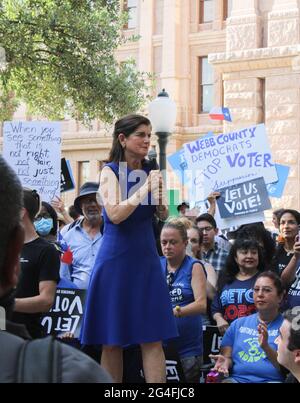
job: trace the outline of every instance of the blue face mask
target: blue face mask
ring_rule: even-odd
[[[35,228],[39,235],[43,236],[47,236],[49,234],[53,227],[53,219],[51,218],[46,218],[48,219],[42,218],[39,220],[34,222],[34,224]]]

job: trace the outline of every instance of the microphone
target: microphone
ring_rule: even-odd
[[[157,162],[157,154],[155,144],[150,150],[148,154],[148,157],[150,165],[150,170],[158,170],[159,168],[159,166]]]

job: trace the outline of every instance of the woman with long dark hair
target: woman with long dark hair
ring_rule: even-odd
[[[283,309],[288,309],[300,305],[300,242],[299,232],[300,220],[300,213],[296,210],[290,209],[286,209],[281,212],[279,219],[279,225],[280,235],[283,241],[278,245],[274,261],[274,267],[280,275],[283,283],[287,290],[287,294]]]
[[[164,353],[162,347],[162,341],[178,336],[166,282],[162,273],[156,246],[152,223],[154,214],[163,219],[167,219],[168,211],[161,174],[158,170],[151,170],[151,164],[145,159],[149,149],[151,133],[151,125],[148,119],[140,115],[130,115],[122,118],[116,122],[113,135],[113,143],[109,158],[109,163],[102,169],[100,183],[100,194],[104,210],[104,236],[95,263],[89,286],[82,330],[81,343],[87,345],[102,345],[101,364],[112,376],[116,383],[122,381],[123,361],[123,346],[137,344],[141,345],[144,373],[147,382],[166,382],[166,369]]]
[[[265,269],[262,251],[258,243],[252,239],[237,239],[231,248],[224,269],[220,272],[217,283],[217,292],[212,305],[212,314],[222,335],[225,332],[231,322],[240,317],[247,316],[255,312],[252,288],[259,273]]]

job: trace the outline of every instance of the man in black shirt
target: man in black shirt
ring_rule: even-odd
[[[57,282],[59,281],[59,275],[60,261],[58,252],[53,245],[38,236],[33,223],[34,219],[40,208],[40,200],[39,196],[35,190],[27,189],[23,189],[24,199],[23,220],[23,224],[25,231],[25,242],[21,252],[21,270],[15,297],[15,304],[13,320],[15,322],[24,324],[32,338],[38,338],[44,336],[43,329],[40,323],[40,317],[41,313],[49,311],[53,304],[55,296]]]
[[[55,368],[55,375],[51,382],[74,383],[92,382],[103,383],[112,382],[111,377],[95,362],[81,352],[67,345],[54,341],[51,347],[60,347],[60,353],[54,356],[54,350],[45,352],[44,357],[48,357],[42,362],[37,360],[37,351],[41,355],[36,346],[34,350],[28,348],[34,343],[39,343],[39,340],[24,342],[23,338],[29,338],[23,326],[14,324],[9,321],[14,302],[13,289],[17,283],[20,270],[20,258],[24,237],[24,230],[21,224],[22,194],[22,188],[17,176],[0,155],[0,208],[2,213],[0,217],[0,315],[0,357],[0,382],[10,383],[23,380],[18,380],[19,373],[24,374],[20,365],[20,352],[27,348],[27,360],[22,362],[30,365],[30,373],[25,374],[27,378],[31,378],[31,382],[39,380],[45,383]],[[32,301],[35,297],[27,298],[33,307]],[[6,315],[6,322],[3,316],[3,311]]]

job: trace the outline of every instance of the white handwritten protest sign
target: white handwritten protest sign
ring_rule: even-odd
[[[191,198],[195,201],[200,201],[205,199],[212,191],[259,177],[263,177],[266,184],[276,182],[277,180],[277,174],[275,166],[273,162],[265,128],[266,127],[262,124],[208,138],[202,138],[184,145],[185,157],[188,165],[188,169],[193,175],[191,188],[193,193]]]
[[[50,202],[55,196],[59,196],[60,192],[61,160],[61,126],[60,122],[35,121],[22,122],[20,121],[4,122],[3,141],[3,156],[15,171],[20,179],[23,186],[36,190],[44,201]]]
[[[219,190],[221,196],[217,198],[217,203],[219,208],[220,214],[222,218],[228,218],[234,216],[238,216],[256,213],[262,211],[272,208],[268,195],[267,189],[263,178],[258,178],[243,183],[224,188]]]

